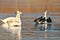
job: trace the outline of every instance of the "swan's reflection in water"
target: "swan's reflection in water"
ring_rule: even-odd
[[[35,30],[37,30],[45,32],[44,37],[47,38],[48,38],[48,32],[46,31],[51,30],[51,28],[52,24],[50,23],[45,23],[43,24],[35,24]]]
[[[50,30],[51,30],[51,28],[52,24],[50,23],[44,23],[42,24],[35,24],[35,30],[45,31]]]
[[[14,40],[22,40],[22,36],[21,32],[20,27],[10,27],[6,25],[8,24],[2,24],[1,27],[6,30],[8,34],[6,35],[9,35],[8,37]],[[10,36],[11,34],[12,36],[11,38]],[[8,40],[9,40],[9,39],[8,38]]]

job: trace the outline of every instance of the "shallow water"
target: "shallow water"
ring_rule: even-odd
[[[33,20],[41,16],[42,15],[44,14],[42,13],[38,13],[28,14],[30,13],[26,14],[22,14],[21,16],[22,24],[22,37],[21,35],[22,39],[23,40],[60,40],[60,12],[49,12],[47,15],[47,16],[52,18],[52,23],[48,24],[47,25],[48,29],[46,31],[42,30],[41,31],[41,26],[44,26],[41,24],[36,27],[35,26],[34,24],[36,24],[32,21],[35,21]],[[3,28],[1,26],[0,31],[0,35],[1,35],[0,39],[3,40],[15,40],[16,36],[7,31]],[[14,15],[14,18],[16,14],[14,13],[12,14],[0,14],[0,18],[4,19],[4,18],[12,16],[13,17]],[[15,37],[10,37],[13,35]],[[46,24],[45,23],[45,25],[46,25]],[[2,33],[3,33],[3,34],[2,35]],[[3,38],[2,39],[2,37],[3,37]]]

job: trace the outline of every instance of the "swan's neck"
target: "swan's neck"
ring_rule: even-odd
[[[23,13],[18,11],[17,12],[16,19],[19,19],[20,21],[20,15]]]
[[[20,19],[20,13],[19,15],[17,12],[16,19]]]
[[[21,26],[21,17],[20,19],[22,12],[17,11],[16,20],[19,21],[19,22]]]
[[[47,18],[47,11],[45,11],[44,16],[46,20]]]

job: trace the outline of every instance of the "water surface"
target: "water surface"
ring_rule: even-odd
[[[21,35],[22,39],[23,40],[60,40],[60,12],[49,12],[47,15],[47,17],[51,17],[52,19],[52,23],[46,25],[48,26],[46,27],[50,28],[45,31],[43,29],[41,32],[40,28],[41,30],[41,26],[44,26],[41,24],[36,27],[35,28],[35,23],[33,22],[34,20],[35,19],[41,16],[43,16],[43,13],[35,13],[29,14],[31,13],[23,14],[21,15],[22,25],[22,37]],[[15,40],[16,36],[12,37],[10,36],[14,35],[10,33],[1,27],[0,30],[0,35],[1,35],[0,39],[7,40]],[[0,20],[2,18],[3,19],[11,16],[14,17],[15,17],[16,14],[15,13],[9,14],[2,14],[1,12],[0,16]],[[2,37],[3,37],[3,38],[2,39]]]

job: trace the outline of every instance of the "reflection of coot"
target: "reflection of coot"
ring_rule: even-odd
[[[44,31],[45,29],[45,28],[41,26],[40,29],[40,31]]]
[[[51,24],[45,24],[48,26],[46,26],[42,24],[40,26],[40,31],[51,30]],[[45,28],[46,27],[48,28]]]
[[[50,30],[51,30],[51,24],[47,24],[47,29]]]

